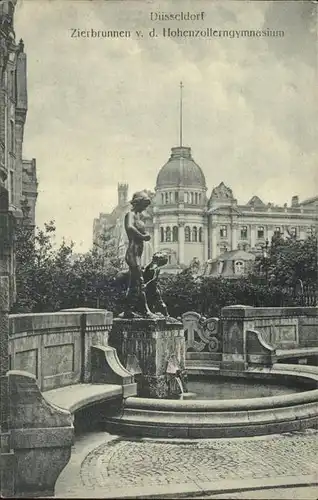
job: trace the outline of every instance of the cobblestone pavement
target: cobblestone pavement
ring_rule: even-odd
[[[115,438],[104,442],[90,451],[81,463],[80,472],[80,480],[84,489],[104,488],[108,490],[125,487],[158,486],[226,480],[238,480],[263,479],[280,476],[289,476],[316,475],[318,468],[318,432],[313,429],[302,432],[270,436],[259,438],[218,439],[190,441],[182,440],[163,440]]]

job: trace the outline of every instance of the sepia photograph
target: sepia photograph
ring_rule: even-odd
[[[318,157],[317,94],[318,49],[318,2],[311,0],[0,0],[0,498],[225,499],[274,499],[318,500],[318,331],[317,298]]]

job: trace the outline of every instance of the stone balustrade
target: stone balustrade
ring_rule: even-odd
[[[182,319],[185,332],[187,369],[202,368],[211,366],[235,369],[235,368],[244,369],[250,364],[272,365],[276,360],[291,358],[301,358],[307,356],[318,356],[318,307],[296,307],[262,308],[240,305],[223,307],[220,318],[205,318],[195,312],[188,312],[182,315]]]
[[[72,384],[90,382],[91,378],[91,349],[92,345],[108,346],[108,334],[112,326],[113,317],[111,312],[100,310],[77,309],[72,311],[63,311],[55,313],[22,314],[10,315],[9,322],[10,339],[9,344],[9,357],[10,369],[26,371],[33,374],[36,378],[39,388],[44,391]]]
[[[270,364],[270,357],[274,361],[278,352],[297,350],[305,349],[307,353],[309,347],[313,349],[318,348],[318,324],[317,307],[301,307],[259,308],[241,305],[224,307],[221,314],[222,342],[222,368],[246,369],[249,362],[256,361],[260,364]]]

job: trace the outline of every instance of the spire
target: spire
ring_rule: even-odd
[[[182,89],[183,91],[183,84],[181,80],[180,85],[180,147],[182,147],[183,139],[183,94]]]

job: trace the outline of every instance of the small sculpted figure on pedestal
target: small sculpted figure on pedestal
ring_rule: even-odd
[[[151,261],[146,267],[143,273],[145,284],[145,289],[148,305],[151,311],[156,314],[162,315],[166,318],[170,317],[167,310],[167,307],[162,298],[161,293],[159,282],[159,278],[161,267],[167,264],[168,260],[167,255],[163,252],[156,252],[153,256]]]

